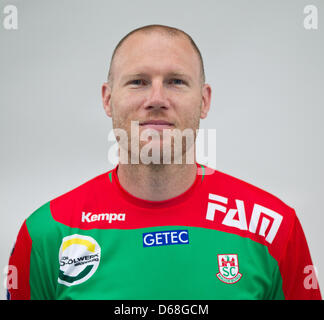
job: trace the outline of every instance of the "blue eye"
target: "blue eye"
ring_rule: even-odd
[[[144,80],[138,79],[130,81],[130,84],[135,85],[140,85],[144,84]]]
[[[180,79],[172,79],[171,82],[172,80],[173,84],[179,85],[184,84],[184,81]]]

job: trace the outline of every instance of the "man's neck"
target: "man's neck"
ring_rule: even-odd
[[[155,201],[163,201],[177,196],[181,194],[191,187],[195,180],[197,172],[197,167],[195,163],[193,164],[170,164],[158,165],[154,164],[150,165],[136,164],[119,164],[117,172],[119,181],[122,187],[133,196],[146,200]]]

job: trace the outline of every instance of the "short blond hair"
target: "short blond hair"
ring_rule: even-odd
[[[149,33],[156,32],[161,32],[168,35],[172,37],[177,36],[183,36],[187,38],[190,42],[193,48],[197,54],[200,62],[201,75],[201,79],[202,83],[205,83],[205,76],[204,65],[201,53],[199,49],[194,41],[191,36],[182,30],[169,26],[156,24],[152,24],[137,28],[131,31],[127,34],[119,41],[114,50],[111,58],[108,75],[107,79],[108,83],[112,83],[112,71],[113,61],[116,54],[118,50],[126,39],[133,34],[139,32]]]

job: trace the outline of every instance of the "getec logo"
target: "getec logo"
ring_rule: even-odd
[[[171,230],[169,231],[160,231],[147,233],[143,233],[143,247],[165,246],[166,245],[185,244],[189,244],[189,235],[188,230]]]
[[[100,261],[101,249],[99,245],[92,237],[75,234],[63,238],[59,253],[59,261],[60,267],[58,279],[58,283],[68,286],[76,285],[84,282],[94,274],[98,267]]]

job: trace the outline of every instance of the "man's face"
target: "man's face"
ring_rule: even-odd
[[[139,138],[145,129],[154,129],[160,134],[159,147],[162,146],[162,133],[164,129],[192,129],[195,133],[199,126],[199,118],[205,118],[209,109],[211,91],[209,86],[201,83],[201,72],[199,59],[188,39],[182,36],[172,37],[155,32],[147,34],[138,32],[132,35],[126,40],[118,50],[113,62],[113,85],[104,84],[102,89],[104,107],[108,116],[112,117],[114,128],[124,129],[127,133],[130,143],[131,135],[131,121],[139,121]],[[148,142],[142,141],[140,145],[140,150]]]

